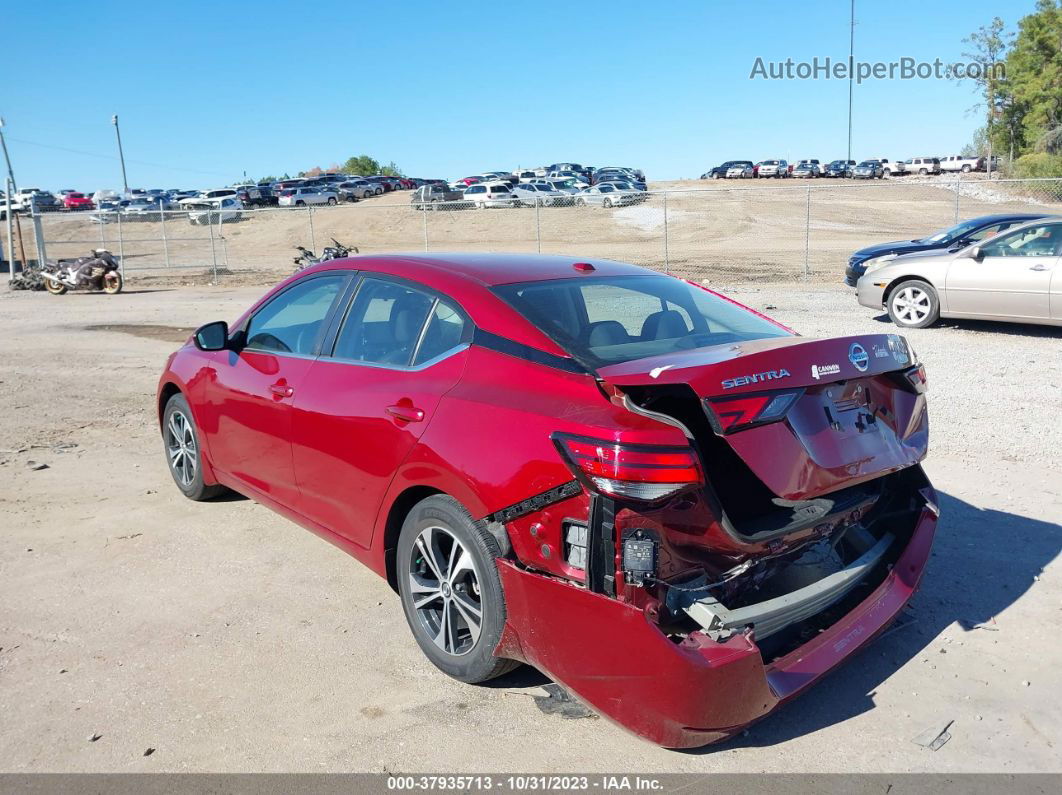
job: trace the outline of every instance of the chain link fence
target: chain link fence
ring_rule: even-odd
[[[36,252],[52,260],[83,255],[95,248],[106,248],[116,254],[130,278],[206,279],[218,283],[270,282],[293,271],[297,245],[318,252],[334,238],[365,253],[446,251],[540,252],[628,261],[692,279],[726,283],[746,282],[839,281],[850,253],[869,244],[924,236],[965,218],[1001,212],[1062,213],[1062,179],[1012,180],[914,176],[887,180],[740,180],[681,184],[604,204],[578,205],[578,196],[560,206],[524,206],[478,209],[466,202],[415,209],[404,191],[337,206],[130,213],[56,212],[34,216]]]

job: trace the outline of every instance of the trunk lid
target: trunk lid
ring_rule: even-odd
[[[598,375],[607,383],[632,396],[640,406],[679,418],[694,433],[711,478],[712,458],[722,441],[775,497],[784,500],[807,500],[857,485],[917,463],[926,453],[927,425],[924,396],[902,374],[914,365],[912,352],[903,337],[889,333],[816,340],[795,336],[735,343],[653,357],[599,368]],[[733,465],[718,475],[732,492],[735,486]],[[684,403],[674,396],[693,391]],[[769,406],[782,406],[774,415],[768,411]],[[778,404],[769,398],[780,396]]]

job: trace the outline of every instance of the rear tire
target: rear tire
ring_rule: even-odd
[[[183,394],[177,393],[168,400],[163,415],[162,432],[168,468],[179,490],[188,498],[195,501],[207,500],[226,492],[226,487],[217,484],[207,485],[203,479],[203,462],[201,442],[190,408]]]
[[[965,164],[961,167],[961,171],[964,173],[970,173],[972,169],[970,165],[969,164]]]
[[[337,202],[336,198],[330,197],[329,197],[326,203],[330,206],[336,206]]]
[[[501,553],[497,540],[456,501],[446,495],[434,495],[418,503],[406,517],[398,541],[396,557],[396,572],[403,610],[415,640],[429,660],[447,675],[467,683],[484,682],[506,673],[519,665],[516,661],[495,657],[494,650],[501,638],[506,618],[506,606],[496,562]]]
[[[612,207],[612,203],[611,199],[607,198],[605,198],[602,203],[603,208],[610,208]]]
[[[54,282],[49,279],[44,279],[45,290],[53,295],[62,295],[66,293],[68,288],[63,284]]]
[[[886,305],[889,316],[895,325],[905,328],[925,328],[935,323],[939,318],[939,299],[934,288],[926,282],[918,279],[909,279],[895,286],[889,293]]]

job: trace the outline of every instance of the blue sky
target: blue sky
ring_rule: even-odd
[[[76,2],[8,3],[5,15],[7,56],[20,70],[0,88],[0,109],[18,182],[48,189],[121,187],[111,115],[119,113],[131,187],[199,187],[320,166],[363,153],[395,162],[409,175],[446,178],[560,161],[642,167],[651,179],[693,177],[726,158],[843,158],[846,149],[848,84],[839,80],[771,81],[748,79],[756,57],[774,61],[848,57],[848,0],[801,3],[766,1],[582,2],[332,2]],[[869,81],[855,87],[853,157],[901,158],[959,150],[981,121],[968,110],[977,100],[971,87],[943,80]],[[959,60],[962,37],[999,14],[1011,27],[1034,7],[1034,0],[933,0],[857,1],[856,60]]]

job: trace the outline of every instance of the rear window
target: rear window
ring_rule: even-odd
[[[497,286],[494,291],[578,360],[592,368],[674,352],[764,338],[791,336],[789,332],[756,314],[711,293],[673,277],[649,275],[645,276],[597,277],[543,281]]]

